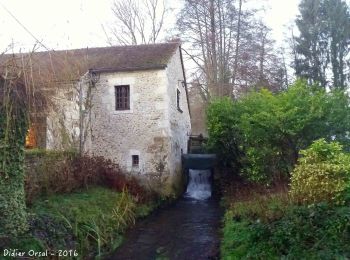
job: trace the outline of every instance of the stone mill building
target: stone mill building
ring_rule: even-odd
[[[148,179],[156,178],[165,179],[172,179],[181,173],[181,155],[187,152],[187,144],[191,129],[187,86],[181,50],[179,41],[159,44],[94,48],[62,51],[40,52],[29,54],[21,54],[19,59],[29,61],[38,90],[43,93],[50,93],[51,98],[49,104],[43,104],[43,109],[38,108],[27,138],[27,147],[39,147],[49,149],[66,149],[72,147],[79,148],[87,154],[101,156],[110,159],[118,164],[125,172]]]

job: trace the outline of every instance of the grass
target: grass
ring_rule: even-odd
[[[106,188],[97,187],[86,190],[69,194],[57,194],[36,200],[30,208],[30,232],[21,238],[14,241],[6,248],[18,248],[23,250],[36,249],[56,251],[60,249],[71,250],[75,250],[78,255],[77,259],[82,259],[94,257],[100,258],[113,251],[121,244],[125,230],[133,224],[137,218],[144,217],[150,213],[157,206],[156,203],[141,204],[137,204],[132,197],[125,191],[119,193]]]
[[[230,209],[232,213],[233,217],[245,219],[250,220],[257,220],[265,223],[273,220],[278,219],[287,214],[289,207],[291,203],[289,199],[287,194],[283,193],[279,193],[275,194],[263,195],[258,195],[252,200],[241,202],[236,202],[232,204]]]
[[[221,258],[230,260],[237,259],[346,259],[350,258],[350,202],[343,206],[334,206],[323,203],[306,206],[294,205],[289,198],[287,192],[265,192],[265,194],[261,192],[256,193],[252,190],[249,192],[245,191],[247,196],[226,197],[225,202],[227,209],[224,220],[223,237],[221,245]]]

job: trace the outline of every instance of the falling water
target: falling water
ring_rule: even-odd
[[[211,174],[210,170],[189,170],[189,181],[186,194],[176,202],[158,210],[153,214],[136,224],[134,228],[127,233],[124,243],[109,259],[194,259],[217,259],[220,241],[219,236],[220,220],[222,216],[218,201],[214,198],[208,199],[211,195],[211,190],[210,179]]]
[[[189,172],[189,181],[186,192],[184,196],[190,198],[196,199],[199,200],[203,200],[207,199],[211,197],[211,186],[210,181],[211,171],[209,170],[198,170],[190,169]]]

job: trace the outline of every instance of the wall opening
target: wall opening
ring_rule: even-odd
[[[31,123],[29,128],[26,134],[25,143],[25,148],[28,149],[32,149],[39,148],[44,149],[46,148],[47,128],[46,117],[44,116],[37,116],[32,118],[31,119]]]
[[[139,155],[132,155],[132,167],[139,167]]]
[[[115,86],[115,110],[130,110],[130,86],[128,85],[117,85],[119,86]]]
[[[32,149],[37,148],[36,131],[34,125],[31,125],[27,132],[25,140],[25,148],[28,149]]]
[[[177,101],[177,107],[178,111],[182,113],[183,112],[180,106],[180,101],[181,93],[179,89],[177,89],[177,93],[176,97]]]

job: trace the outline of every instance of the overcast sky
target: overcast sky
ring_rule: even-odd
[[[66,49],[90,47],[107,45],[105,34],[102,29],[102,24],[107,25],[113,21],[113,17],[111,11],[111,0],[32,0],[28,1],[20,0],[0,0],[0,22],[2,30],[0,32],[0,50],[2,50],[13,41],[15,53],[21,48],[22,51],[28,51],[36,42],[34,36],[50,49]],[[286,30],[285,25],[292,22],[298,12],[298,6],[299,0],[255,0],[255,5],[264,3],[266,10],[263,14],[264,19],[273,30],[273,36],[278,42],[283,42],[283,34]],[[170,2],[173,7],[181,7],[181,0],[174,0]],[[32,37],[16,20],[16,19],[34,35]],[[174,15],[170,21],[175,21],[175,13],[177,12],[172,12]],[[10,15],[5,9],[12,13],[15,18]]]

